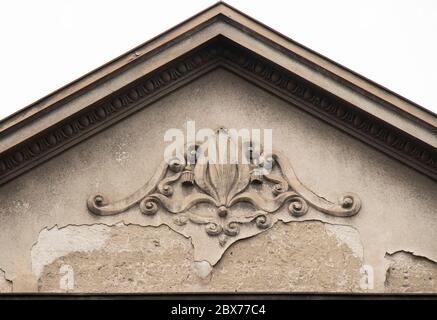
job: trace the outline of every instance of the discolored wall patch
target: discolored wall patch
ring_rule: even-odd
[[[54,227],[50,229],[45,228],[40,233],[37,241],[32,248],[31,252],[32,268],[33,275],[37,278],[41,276],[44,266],[49,264],[61,257],[62,257],[72,252],[86,252],[99,249],[105,244],[110,235],[111,228],[105,225],[97,224],[96,225],[86,226],[70,226],[62,228]]]
[[[61,286],[65,275],[60,270],[69,265],[75,284],[69,287],[68,292],[87,292],[96,293],[119,292],[152,292],[183,291],[184,287],[183,283],[192,267],[192,247],[189,240],[174,232],[165,226],[157,227],[144,227],[133,225],[118,224],[112,227],[106,227],[109,231],[103,245],[90,250],[72,250],[45,266],[38,283],[40,292],[63,292],[67,290]],[[82,226],[81,228],[91,228],[94,226]]]
[[[58,247],[58,256],[43,265],[38,282],[39,292],[83,292],[106,293],[141,292],[311,292],[360,292],[362,257],[357,256],[350,247],[360,247],[358,232],[351,227],[339,226],[342,234],[349,233],[348,243],[341,240],[341,236],[335,234],[337,229],[331,225],[317,221],[278,223],[274,226],[272,231],[236,243],[227,250],[220,261],[213,268],[207,261],[194,261],[192,242],[164,225],[157,227],[146,227],[135,225],[118,224],[114,226],[93,225],[89,226],[69,226],[59,229],[43,230],[43,236],[34,247],[40,250],[50,247],[50,243],[63,243],[69,249]],[[103,243],[94,244],[94,248],[77,245],[65,238],[78,229],[89,229],[81,232],[83,236],[80,241],[85,242],[96,238],[95,231]]]
[[[399,251],[392,254],[386,254],[386,259],[390,260],[390,265],[386,273],[385,287],[387,292],[396,293],[425,293],[437,293],[437,263],[424,257],[420,257],[408,252],[403,251]]]
[[[279,223],[273,227],[273,232],[267,232],[245,241],[238,242],[227,251],[222,260],[217,264],[212,280],[217,291],[259,292],[357,292],[362,291],[360,287],[362,258],[355,255],[348,244],[341,241],[332,231],[331,225],[316,221],[301,222]],[[350,229],[352,233],[358,233],[354,228],[342,226],[342,228]],[[356,242],[356,246],[361,246],[360,242]]]

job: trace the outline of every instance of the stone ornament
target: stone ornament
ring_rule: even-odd
[[[341,196],[337,204],[316,195],[298,180],[288,159],[282,152],[275,150],[270,154],[264,154],[262,149],[257,151],[250,141],[240,156],[246,159],[237,163],[215,164],[208,160],[208,155],[203,155],[203,162],[196,158],[197,153],[194,147],[180,159],[174,159],[168,162],[163,161],[157,169],[151,179],[140,189],[123,199],[110,203],[101,195],[92,195],[87,202],[88,209],[93,213],[102,216],[117,215],[136,205],[145,217],[147,225],[167,224],[170,228],[192,239],[196,261],[207,260],[212,266],[219,260],[226,249],[235,241],[256,235],[268,229],[279,220],[286,222],[291,218],[304,216],[310,207],[329,215],[340,217],[349,217],[357,214],[361,206],[361,202],[358,196],[352,193],[347,193]],[[220,135],[226,135],[228,151],[238,143],[228,134],[226,129],[221,129]],[[219,143],[219,136],[217,132],[215,142]],[[283,207],[289,218],[284,217]]]

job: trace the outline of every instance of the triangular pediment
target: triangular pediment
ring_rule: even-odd
[[[437,117],[431,112],[293,41],[231,7],[221,2],[14,114],[0,122],[0,237],[0,292],[244,292],[422,292],[436,292],[435,279],[437,255],[436,239]]]

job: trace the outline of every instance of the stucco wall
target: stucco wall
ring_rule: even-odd
[[[219,69],[172,93],[150,106],[70,149],[0,188],[0,292],[68,291],[81,292],[236,291],[405,292],[437,292],[437,215],[436,182],[424,176],[227,71]],[[290,217],[287,223],[278,222],[274,227],[252,238],[240,240],[231,246],[215,266],[194,259],[192,241],[165,226],[153,225],[135,207],[122,214],[109,217],[98,217],[87,211],[86,200],[91,194],[102,193],[112,199],[120,199],[136,190],[150,178],[161,160],[166,145],[163,140],[164,132],[170,128],[183,128],[187,120],[196,120],[196,128],[273,128],[273,146],[286,153],[303,185],[325,198],[335,200],[343,192],[350,191],[360,195],[363,209],[355,216],[347,218],[332,217],[312,209],[302,218]]]

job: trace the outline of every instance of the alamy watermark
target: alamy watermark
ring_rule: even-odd
[[[164,142],[171,142],[166,148],[164,152],[164,159],[169,165],[176,159],[188,165],[192,165],[196,163],[205,164],[250,164],[258,166],[262,170],[269,172],[271,168],[272,142],[272,129],[233,129],[221,128],[214,130],[210,128],[203,128],[196,130],[195,121],[188,121],[186,124],[186,132],[180,129],[173,128],[166,131],[164,137]]]

